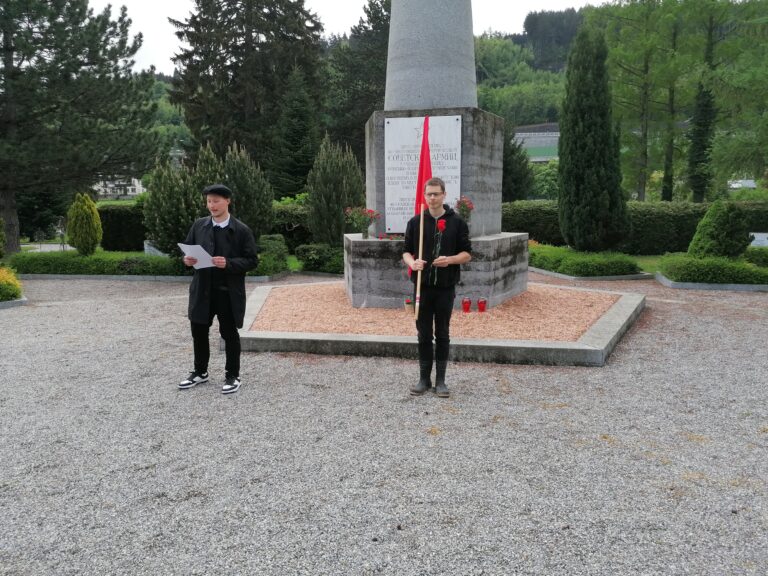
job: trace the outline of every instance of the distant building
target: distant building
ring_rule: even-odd
[[[103,180],[96,183],[93,188],[97,193],[99,198],[104,199],[132,199],[144,192],[144,188],[140,180],[133,178],[127,179]]]
[[[530,161],[536,163],[545,163],[551,160],[558,158],[558,144],[560,133],[558,123],[545,123],[540,124],[521,126],[515,127],[515,141],[521,144],[528,154]]]

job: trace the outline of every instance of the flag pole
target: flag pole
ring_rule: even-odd
[[[420,212],[419,238],[418,259],[423,260],[424,221],[424,212],[423,208]],[[420,269],[417,273],[415,304],[415,319],[418,320],[420,304],[421,281],[422,275],[422,270]]]

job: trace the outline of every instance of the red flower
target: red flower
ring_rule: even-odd
[[[437,221],[437,226],[438,230],[440,233],[444,232],[444,231],[446,227],[446,221],[442,219],[441,219]]]

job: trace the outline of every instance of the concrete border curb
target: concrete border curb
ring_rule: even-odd
[[[576,342],[556,342],[488,339],[451,339],[451,360],[491,363],[535,364],[569,366],[603,366],[619,341],[645,308],[645,295],[630,293],[621,293],[620,299]],[[258,352],[296,352],[331,355],[387,356],[413,359],[417,358],[416,336],[397,336],[285,332],[258,332],[241,329],[240,333],[242,350]],[[252,293],[247,302],[244,326],[250,327],[267,299],[271,287],[258,287]],[[557,287],[564,289],[574,289],[569,287]],[[580,290],[591,291],[584,288],[575,288]]]
[[[678,282],[669,279],[660,272],[656,272],[655,278],[658,282],[667,287],[675,289],[712,290],[744,291],[747,292],[768,292],[768,284],[725,284],[703,283]]]
[[[13,300],[5,301],[0,302],[0,310],[5,309],[26,305],[28,301],[26,297],[22,296],[21,298]]]
[[[646,280],[653,279],[654,275],[650,273],[644,272],[638,274],[628,275],[602,276],[588,277],[570,276],[550,271],[529,266],[528,270],[532,272],[561,279],[576,281],[610,281],[633,280]]]

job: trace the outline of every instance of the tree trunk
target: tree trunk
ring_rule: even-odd
[[[650,52],[646,51],[643,62],[642,87],[640,98],[640,132],[639,155],[638,164],[639,168],[637,176],[636,188],[637,200],[641,202],[645,200],[648,171],[649,156],[648,151],[650,113],[650,105],[651,89],[649,77],[650,69]]]
[[[4,125],[4,130],[0,134],[0,138],[10,145],[12,149],[16,139],[18,123],[14,89],[18,70],[14,65],[14,54],[13,33],[8,22],[6,27],[2,31],[2,76],[4,80],[4,113],[0,125]],[[14,253],[20,251],[19,234],[19,223],[14,190],[11,174],[5,174],[0,185],[0,217],[4,223],[5,239],[5,253]]]
[[[5,246],[5,253],[10,254],[20,251],[19,232],[19,223],[15,200],[15,193],[13,189],[4,188],[0,188],[0,217],[3,221],[6,241]]]
[[[675,95],[676,87],[673,79],[668,89],[667,112],[667,118],[665,139],[664,162],[664,170],[662,183],[661,198],[662,201],[672,201],[673,197],[674,183],[674,151],[676,110],[675,103]],[[672,27],[671,44],[671,55],[677,54],[677,43],[680,25],[677,20]]]

